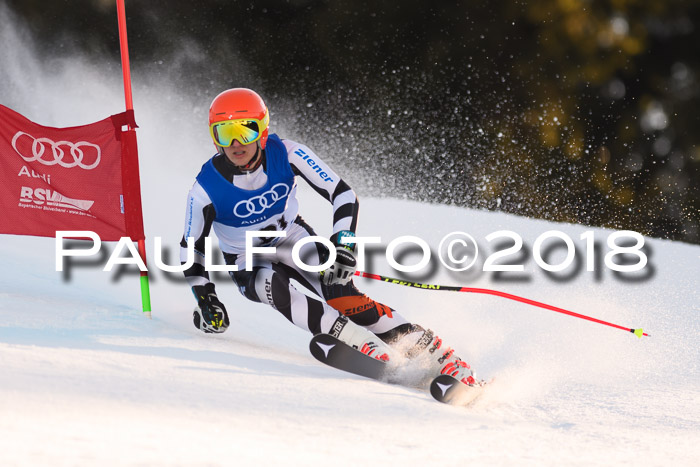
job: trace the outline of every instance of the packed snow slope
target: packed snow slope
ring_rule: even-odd
[[[139,310],[138,277],[104,272],[96,265],[70,268],[70,281],[54,269],[54,240],[6,236],[0,246],[4,266],[0,278],[0,464],[5,465],[140,465],[323,464],[457,465],[462,463],[537,465],[606,465],[633,462],[643,465],[693,465],[700,456],[700,404],[697,246],[647,239],[654,276],[641,283],[624,283],[605,270],[600,280],[582,269],[575,279],[559,283],[539,273],[531,260],[526,265],[525,281],[495,282],[486,272],[460,278],[449,275],[441,265],[436,274],[420,278],[427,282],[495,288],[630,327],[643,327],[651,336],[640,339],[627,332],[496,297],[415,289],[356,278],[365,292],[401,311],[408,318],[435,330],[471,364],[480,376],[495,381],[472,408],[443,407],[419,390],[384,384],[341,373],[314,361],[307,350],[309,336],[267,307],[245,301],[225,276],[218,280],[220,295],[231,313],[231,327],[225,335],[205,335],[191,326],[193,300],[187,287],[152,269],[153,320],[145,319]],[[526,244],[546,230],[559,229],[576,239],[586,228],[522,219],[507,215],[394,200],[365,199],[360,233],[390,239],[411,233],[436,246],[443,234],[462,229],[479,238],[504,227],[522,234]],[[308,221],[326,227],[323,200],[307,189],[302,194]],[[177,232],[162,232],[151,226],[175,248]],[[379,256],[374,272],[392,273]],[[179,206],[167,206],[168,214],[178,218]],[[596,230],[603,239],[609,232]]]
[[[381,236],[383,245],[402,235],[419,236],[436,250],[443,236],[456,230],[471,233],[481,248],[478,262],[466,273],[452,273],[436,261],[411,278],[421,282],[498,289],[632,328],[641,327],[652,336],[640,339],[620,330],[497,297],[416,289],[356,278],[359,288],[437,333],[484,378],[495,380],[472,408],[445,407],[420,390],[375,382],[343,373],[316,362],[308,353],[308,335],[270,308],[244,300],[224,273],[215,276],[220,297],[230,310],[231,327],[224,335],[205,335],[192,326],[193,296],[181,278],[151,269],[153,320],[141,314],[138,274],[101,271],[106,259],[81,261],[63,273],[55,271],[55,240],[2,235],[0,281],[0,465],[461,465],[697,465],[700,454],[699,246],[646,239],[650,262],[641,274],[615,275],[602,263],[609,231],[530,220],[502,214],[392,199],[367,199],[361,192],[360,236]],[[172,80],[183,73],[176,60],[166,56],[160,75],[133,70],[149,265],[154,265],[152,239],[160,235],[170,264],[176,262],[187,193],[198,170],[212,152],[205,120],[211,96],[203,97]],[[0,101],[38,123],[57,126],[85,124],[124,110],[118,64],[106,65],[82,58],[38,59],[30,34],[0,7]],[[567,233],[577,246],[576,262],[566,271],[547,276],[534,262],[532,251],[536,237],[551,229]],[[497,248],[484,238],[498,230],[512,230],[522,237],[526,248],[504,260],[525,265],[525,272],[499,275],[482,271],[484,259]],[[330,206],[301,182],[302,216],[324,236],[331,232]],[[293,117],[273,113],[282,103],[270,102],[274,132],[294,139]],[[586,248],[580,234],[592,229],[598,242],[596,272],[586,272]],[[372,272],[396,277],[379,251],[366,268]],[[341,174],[351,185],[360,186],[376,176],[359,171]],[[330,146],[312,148],[331,165],[343,155]],[[556,249],[548,260],[554,265],[563,259],[564,250]],[[407,265],[419,259],[413,252],[402,259]],[[232,85],[256,87],[254,81]]]

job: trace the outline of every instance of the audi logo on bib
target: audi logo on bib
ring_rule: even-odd
[[[86,170],[91,170],[99,165],[101,157],[101,150],[98,145],[84,141],[77,142],[63,141],[54,142],[53,140],[43,137],[36,138],[28,133],[19,130],[14,136],[11,143],[14,150],[27,162],[37,161],[44,165],[51,166],[57,164],[62,167],[67,168],[79,167]],[[17,148],[18,142],[24,135],[23,140],[28,138],[31,139],[31,154],[25,154]],[[26,143],[22,148],[25,152],[28,147]],[[66,157],[67,155],[66,150],[69,150],[70,157]]]
[[[246,200],[242,200],[235,205],[233,211],[235,215],[241,218],[245,218],[255,214],[261,214],[267,209],[273,206],[278,201],[288,196],[289,194],[289,186],[283,183],[277,183],[269,190],[259,195]]]

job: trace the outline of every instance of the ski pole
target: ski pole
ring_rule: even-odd
[[[368,278],[399,285],[429,290],[438,290],[495,295],[553,311],[605,325],[630,332],[640,338],[643,336],[651,336],[639,328],[637,329],[625,327],[557,307],[507,293],[489,289],[425,284],[401,280],[380,275],[357,271],[356,270],[355,275],[366,278]]]

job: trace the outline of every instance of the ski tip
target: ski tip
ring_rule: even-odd
[[[445,404],[456,406],[469,406],[479,397],[484,389],[484,384],[469,386],[448,375],[441,375],[432,380],[430,387],[430,392],[434,399]]]

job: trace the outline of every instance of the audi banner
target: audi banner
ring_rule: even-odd
[[[55,128],[38,125],[10,109],[0,104],[0,205],[3,214],[0,223],[0,233],[54,237],[57,230],[88,230],[96,232],[104,242],[126,237],[136,240],[144,238],[135,130],[122,130],[123,126],[130,124],[134,127],[133,111],[115,115],[92,124],[67,128]]]

